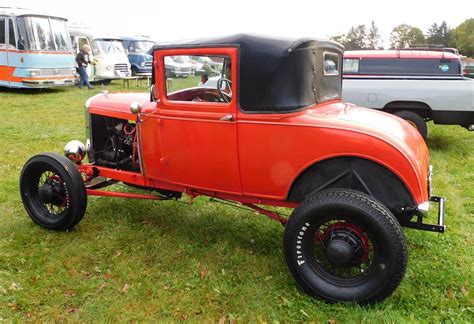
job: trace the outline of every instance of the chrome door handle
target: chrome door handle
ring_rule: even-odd
[[[233,119],[233,115],[231,114],[224,116],[219,119],[221,121],[232,121]]]

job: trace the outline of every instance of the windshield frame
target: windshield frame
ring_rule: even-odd
[[[156,43],[150,40],[134,40],[130,42],[127,49],[127,51],[130,53],[147,53],[155,44]],[[151,45],[146,48],[148,49],[143,50],[143,47],[139,46],[141,47],[136,46],[137,42],[139,44],[143,44],[148,43]],[[132,51],[130,50],[133,46],[134,50]]]
[[[126,52],[123,43],[120,39],[110,38],[94,38],[91,42],[91,47],[93,55],[102,55],[121,54],[126,55]]]
[[[72,52],[73,50],[66,23],[68,21],[63,18],[51,16],[35,15],[22,15],[16,17],[16,21],[18,36],[17,46],[19,50],[24,50],[56,52]],[[42,29],[44,29],[42,35],[41,33]]]

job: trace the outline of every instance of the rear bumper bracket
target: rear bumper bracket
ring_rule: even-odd
[[[445,198],[437,196],[431,196],[429,201],[433,202],[438,203],[438,219],[437,224],[429,224],[423,223],[423,216],[419,214],[417,216],[417,220],[408,222],[403,226],[407,227],[421,230],[437,232],[440,233],[445,233],[446,227],[444,224],[444,212]]]

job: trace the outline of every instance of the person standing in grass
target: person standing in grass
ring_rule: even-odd
[[[88,89],[93,89],[93,88],[89,81],[88,75],[86,69],[88,65],[88,64],[92,63],[89,56],[90,54],[90,48],[88,45],[84,45],[81,51],[77,54],[76,58],[76,62],[78,66],[78,71],[80,76],[80,80],[78,85],[80,89],[83,85],[87,85]]]

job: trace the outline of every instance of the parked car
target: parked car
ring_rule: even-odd
[[[377,109],[394,114],[405,119],[418,129],[424,138],[428,137],[426,122],[432,120],[435,124],[454,125],[460,125],[470,130],[474,130],[474,82],[462,76],[460,57],[450,52],[419,50],[384,50],[366,51],[345,51],[344,56],[343,97],[345,101],[366,107]]]
[[[473,79],[474,77],[474,61],[469,61],[471,62],[464,62],[462,66],[463,75],[466,77]]]
[[[126,77],[131,75],[130,64],[121,41],[119,37],[90,30],[86,28],[70,27],[69,31],[71,35],[71,39],[73,46],[77,54],[82,48],[82,46],[86,44],[90,46],[92,51],[90,58],[96,61],[95,65],[90,64],[87,69],[90,81],[95,82],[109,83],[111,80]]]
[[[440,232],[444,231],[444,198],[431,196],[431,173],[427,146],[418,132],[405,121],[392,115],[343,103],[341,93],[342,47],[335,42],[310,39],[274,39],[245,35],[155,46],[153,80],[150,93],[98,94],[86,101],[86,145],[74,139],[65,146],[65,156],[49,153],[38,154],[26,162],[19,178],[22,202],[33,221],[48,229],[65,230],[73,228],[85,215],[88,196],[101,196],[163,200],[180,198],[183,193],[193,198],[207,196],[256,211],[284,224],[284,253],[289,268],[298,284],[309,294],[331,301],[377,302],[389,297],[403,279],[407,262],[407,247],[401,226]],[[219,57],[226,69],[214,88],[186,86],[176,91],[168,90],[166,61],[173,56],[197,54],[204,57]],[[100,189],[117,182],[153,191],[142,194],[120,191],[112,187],[106,191]],[[438,223],[426,224],[425,217],[433,201],[439,206]],[[288,207],[294,209],[289,219],[261,205]],[[336,68],[325,71],[324,65]],[[89,162],[83,161],[87,152]]]
[[[126,37],[120,37],[128,57],[129,62],[131,66],[131,71],[132,75],[142,74],[143,75],[151,75],[152,69],[152,56],[147,53],[153,46],[156,43],[152,41],[147,37],[140,36]]]
[[[183,55],[180,56],[174,56],[173,58],[174,62],[183,64],[187,66],[190,66],[191,70],[191,75],[199,75],[205,73],[204,68],[203,70],[204,64],[198,61],[193,59],[189,56]]]
[[[173,57],[169,56],[164,60],[166,75],[168,77],[187,77],[191,75],[192,73],[192,65],[186,62],[176,62]]]
[[[191,58],[198,62],[202,63],[200,64],[205,64],[205,63],[209,64],[211,68],[217,71],[218,71],[222,70],[223,64],[223,62],[219,62],[214,60],[210,57],[195,56],[191,56]]]

